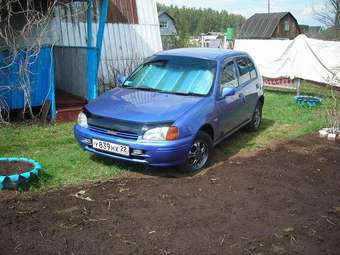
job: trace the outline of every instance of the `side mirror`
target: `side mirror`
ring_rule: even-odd
[[[224,87],[222,90],[221,96],[224,98],[224,97],[231,96],[235,95],[236,91],[235,88],[231,87]]]
[[[121,75],[122,74],[118,75],[117,80],[116,80],[119,85],[123,85],[123,83],[127,80],[127,76]]]

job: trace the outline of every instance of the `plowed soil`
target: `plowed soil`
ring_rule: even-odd
[[[246,157],[234,157],[195,176],[176,178],[154,177],[147,178],[125,177],[104,182],[37,193],[5,191],[0,193],[0,254],[234,254],[340,254],[340,146],[319,138],[315,134],[300,139],[277,145]]]

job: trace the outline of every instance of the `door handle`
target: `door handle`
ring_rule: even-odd
[[[246,98],[242,92],[241,94],[240,92],[239,97],[244,104],[246,102]]]

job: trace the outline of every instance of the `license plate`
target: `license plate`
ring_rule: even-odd
[[[129,146],[117,144],[109,142],[102,141],[94,139],[93,138],[92,143],[93,148],[100,150],[109,152],[122,155],[129,156]]]

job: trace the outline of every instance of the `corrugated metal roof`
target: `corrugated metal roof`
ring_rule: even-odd
[[[261,38],[265,39],[267,38],[271,38],[275,30],[281,19],[288,15],[290,15],[295,19],[289,12],[280,12],[278,13],[257,13],[250,17],[244,24],[241,29],[241,34],[246,38]]]

